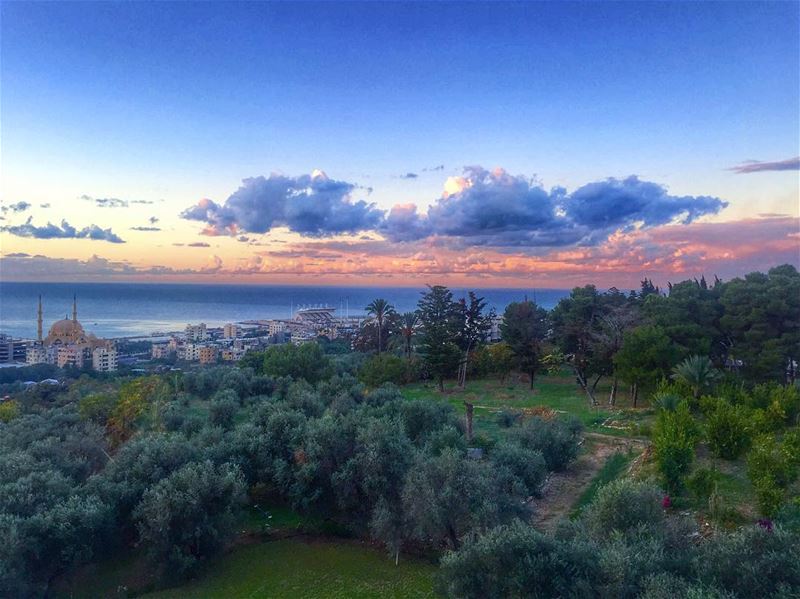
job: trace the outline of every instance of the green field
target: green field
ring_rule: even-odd
[[[447,401],[460,413],[465,412],[464,401],[474,404],[474,431],[495,438],[500,432],[496,414],[505,410],[518,410],[540,406],[545,406],[561,414],[571,414],[580,419],[588,430],[618,436],[634,436],[636,424],[650,415],[644,410],[627,410],[627,397],[620,393],[617,408],[612,410],[605,405],[608,385],[599,385],[597,394],[598,406],[590,406],[588,399],[575,382],[575,378],[566,372],[557,376],[547,375],[537,376],[532,391],[528,383],[517,382],[510,378],[504,382],[494,378],[468,380],[466,388],[460,391],[453,382],[446,384],[444,393],[439,392],[434,382],[415,383],[401,388],[406,399],[430,399]],[[629,430],[603,425],[610,421],[623,421]]]
[[[434,597],[433,580],[436,566],[402,558],[398,566],[383,553],[370,547],[355,544],[287,539],[242,547],[209,563],[200,577],[180,587],[143,595],[149,598],[226,598],[242,597],[255,598],[341,598],[394,597]]]

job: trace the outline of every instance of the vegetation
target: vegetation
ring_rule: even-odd
[[[632,294],[578,287],[550,313],[528,300],[506,307],[499,343],[488,343],[493,314],[474,292],[459,300],[446,287],[432,286],[421,297],[417,311],[399,316],[385,299],[371,303],[373,317],[353,339],[278,346],[247,355],[237,367],[216,366],[167,375],[98,377],[59,371],[62,384],[24,386],[18,377],[0,383],[8,397],[0,405],[0,582],[0,596],[41,596],[74,586],[64,581],[106,563],[129,564],[121,570],[148,573],[133,593],[184,584],[162,596],[282,596],[300,589],[308,596],[428,596],[434,593],[431,560],[441,559],[437,591],[452,597],[516,596],[657,597],[795,596],[800,588],[800,481],[800,389],[796,382],[799,274],[790,266],[728,282],[683,281],[662,294],[648,279]],[[560,513],[574,517],[535,529],[537,510],[547,510],[554,480],[567,487],[582,476]],[[101,595],[116,592],[111,566],[93,588]],[[304,566],[288,569],[289,552]]]

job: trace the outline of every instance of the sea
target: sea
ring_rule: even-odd
[[[212,328],[231,322],[290,318],[294,311],[302,307],[328,306],[336,309],[336,315],[351,316],[363,315],[367,304],[376,298],[385,298],[400,312],[414,310],[424,288],[400,287],[279,286],[265,285],[138,283],[30,283],[0,281],[0,332],[23,338],[34,338],[36,334],[38,296],[43,298],[43,326],[45,334],[52,323],[67,316],[71,318],[73,296],[77,297],[78,319],[87,331],[104,338],[136,337],[183,330],[187,323],[205,323]],[[476,293],[486,299],[488,305],[500,312],[511,302],[529,299],[548,309],[569,294],[569,290],[531,289],[476,289]],[[451,288],[456,298],[465,296],[469,289]]]

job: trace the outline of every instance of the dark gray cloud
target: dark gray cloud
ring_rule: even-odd
[[[141,226],[138,226],[134,227],[129,228],[132,230],[144,232],[152,232],[161,231],[161,228],[157,227]]]
[[[767,171],[779,171],[800,170],[800,156],[780,161],[769,162],[753,161],[748,161],[727,169],[738,174],[746,174]]]
[[[23,225],[9,225],[0,227],[0,230],[17,236],[41,239],[50,239],[63,238],[101,240],[113,243],[126,243],[110,229],[103,229],[94,224],[90,225],[79,230],[69,224],[66,220],[62,220],[60,227],[49,222],[44,226],[38,227],[32,224],[32,217],[28,219]]]
[[[186,244],[187,247],[200,248],[207,248],[211,245],[205,242],[193,242],[191,243]]]
[[[313,237],[375,229],[383,219],[383,212],[364,200],[352,201],[351,194],[358,186],[347,182],[333,180],[317,170],[313,175],[294,177],[273,174],[268,177],[257,177],[245,179],[241,187],[237,190],[221,205],[206,198],[180,214],[182,218],[204,222],[208,225],[204,233],[212,235],[235,235],[241,233],[265,233],[276,227],[284,226],[301,235]]]
[[[26,211],[31,207],[30,203],[24,201],[20,201],[13,204],[6,206],[0,207],[0,211],[4,213],[9,211],[17,213]]]
[[[133,200],[129,203],[133,204],[150,205],[155,203],[153,201],[145,200]]]
[[[49,203],[43,203],[39,205],[41,206],[40,207],[44,209],[50,208],[51,204]]]
[[[152,226],[153,225],[156,224],[158,221],[159,223],[159,218],[155,217],[156,216],[151,216],[148,220]]]
[[[433,167],[425,168],[421,169],[425,172],[441,171],[445,168],[443,164]]]
[[[414,179],[418,178],[419,175],[413,172],[408,172],[408,173],[401,175],[400,176],[401,179]]]
[[[499,247],[555,247],[575,244],[592,245],[604,240],[614,231],[647,228],[670,223],[689,223],[701,216],[718,212],[728,204],[718,198],[703,196],[671,196],[663,186],[640,180],[634,176],[591,183],[569,193],[563,188],[544,189],[533,179],[511,175],[500,169],[489,171],[480,167],[467,167],[463,176],[448,181],[449,192],[430,207],[426,216],[418,213],[415,205],[394,206],[382,224],[381,230],[391,241],[411,241],[433,236],[442,237],[456,245],[481,245]]]

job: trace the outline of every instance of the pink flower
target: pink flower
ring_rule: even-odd
[[[666,509],[670,508],[672,504],[670,497],[667,495],[665,495],[662,501],[662,506],[665,510]]]

